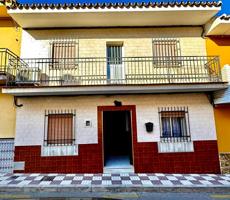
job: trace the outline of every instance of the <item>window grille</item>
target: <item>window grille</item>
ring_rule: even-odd
[[[189,118],[188,107],[165,107],[157,109],[159,113],[160,127],[161,133],[160,138],[162,142],[186,142],[191,141],[190,131],[189,122]]]
[[[50,53],[52,61],[51,66],[52,69],[72,69],[77,66],[77,60],[79,52],[79,45],[77,40],[73,39],[58,39],[50,42]]]
[[[75,120],[76,114],[75,110],[56,110],[52,111],[48,110],[49,111],[45,111],[45,127],[44,144],[45,146],[62,145],[74,145],[75,143]]]
[[[122,64],[122,46],[120,45],[108,45],[107,48],[107,56],[109,64]]]
[[[163,38],[159,39],[153,39],[152,45],[153,53],[153,61],[156,66],[163,67],[168,67],[172,66],[177,67],[181,65],[180,57],[181,55],[180,44],[180,40],[178,39]]]
[[[107,79],[111,81],[110,83],[122,83],[122,82],[125,78],[125,71],[124,66],[122,63],[122,45],[107,45]]]

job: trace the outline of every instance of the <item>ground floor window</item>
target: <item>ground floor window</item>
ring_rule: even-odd
[[[76,115],[75,111],[71,110],[72,111],[60,110],[56,111],[48,110],[49,111],[45,111],[45,128],[44,143],[46,146],[61,145],[73,145],[75,142],[75,115]]]
[[[161,141],[166,142],[176,141],[180,142],[187,141],[191,141],[190,133],[189,124],[188,107],[162,107],[164,108],[159,108],[159,113],[161,132],[161,136],[160,134]]]

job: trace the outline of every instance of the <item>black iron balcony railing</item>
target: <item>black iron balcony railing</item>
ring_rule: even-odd
[[[7,85],[23,85],[46,86],[77,85],[92,85],[125,84],[129,85],[140,84],[160,84],[183,83],[207,83],[220,82],[222,81],[219,61],[219,57],[191,56],[179,56],[177,57],[132,57],[114,58],[110,59],[106,58],[61,58],[59,59],[45,58],[23,59],[23,62],[18,65],[10,64],[7,66],[9,71],[11,71],[15,78],[8,81]]]
[[[0,48],[0,79],[1,83],[4,83],[4,81],[12,82],[15,81],[16,73],[15,69],[21,68],[25,68],[27,67],[27,63],[23,63],[25,62],[18,56],[14,53],[8,49],[6,48]]]

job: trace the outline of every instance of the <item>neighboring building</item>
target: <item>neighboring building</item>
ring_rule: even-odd
[[[20,52],[20,48],[21,30],[18,26],[16,22],[7,14],[7,10],[5,6],[0,3],[0,112],[0,168],[0,172],[12,172],[13,166],[13,149],[14,145],[15,130],[16,112],[14,104],[13,96],[6,94],[2,94],[2,87],[6,85],[6,81],[8,73],[6,69],[7,64],[9,64],[9,60],[13,61],[17,56]]]
[[[226,15],[222,15],[211,22],[207,27],[207,33],[208,39],[206,40],[207,46],[207,51],[208,55],[220,55],[220,63],[221,63],[223,79],[230,83],[230,16]],[[229,127],[230,121],[230,86],[228,89],[216,92],[214,97],[215,109],[214,109],[216,125],[218,141],[218,144],[222,166],[222,173],[230,173],[230,125]]]
[[[203,38],[204,26],[221,8],[221,2],[187,2],[181,3],[73,4],[38,4],[24,5],[16,3],[10,7],[8,12],[17,23],[23,28],[22,37],[21,60],[16,67],[10,68],[15,73],[7,82],[7,87],[3,90],[5,94],[15,95],[16,99],[17,109],[15,148],[15,172],[95,173],[120,171],[133,172],[192,173],[220,173],[215,124],[212,101],[213,92],[227,88],[220,75],[220,65],[218,57],[208,57],[206,51],[206,44]]]

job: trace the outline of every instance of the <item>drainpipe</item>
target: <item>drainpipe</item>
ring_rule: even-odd
[[[14,96],[14,105],[17,107],[22,107],[24,105],[22,104],[18,104],[18,97]]]
[[[213,92],[207,92],[206,94],[208,99],[210,103],[213,107],[214,109],[216,107],[214,101],[214,99]]]
[[[205,25],[202,25],[202,30],[201,37],[204,39],[208,38],[205,36]]]

